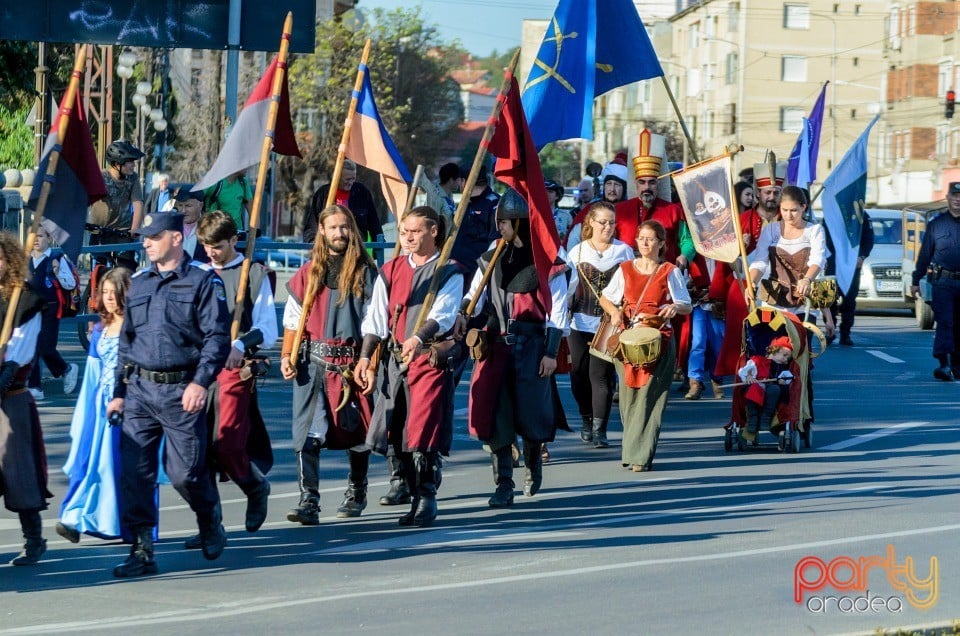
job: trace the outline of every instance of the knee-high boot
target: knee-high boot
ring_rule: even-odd
[[[380,505],[388,506],[408,504],[411,500],[411,493],[408,487],[401,468],[401,462],[395,451],[392,448],[388,453],[386,459],[388,468],[390,471],[390,488],[387,494],[381,497],[379,501]]]
[[[514,501],[514,491],[512,447],[508,445],[491,452],[491,458],[496,490],[489,500],[488,505],[494,508],[502,508],[511,506]]]
[[[400,452],[396,454],[400,465],[399,469],[408,491],[411,495],[409,511],[397,519],[400,526],[410,526],[414,524],[414,520],[419,504],[420,497],[418,487],[418,475],[413,458],[413,453],[405,452]]]
[[[46,540],[42,538],[42,522],[39,510],[38,511],[20,512],[19,517],[23,536],[25,541],[23,550],[18,556],[11,560],[10,564],[16,566],[25,566],[38,564],[42,555],[46,552]]]
[[[319,461],[321,442],[318,438],[308,438],[300,452],[297,453],[297,460],[300,494],[300,499],[298,505],[287,512],[287,519],[292,522],[299,523],[303,525],[319,525]]]
[[[524,482],[524,494],[527,496],[534,496],[539,490],[542,484],[542,457],[541,453],[543,444],[539,443],[534,443],[524,440],[523,449],[524,463],[526,468]]]
[[[417,474],[417,493],[419,497],[418,505],[413,520],[414,525],[420,527],[430,526],[436,518],[438,510],[436,500],[437,493],[441,480],[442,461],[438,452],[415,452],[413,456],[413,461]]]
[[[370,455],[370,450],[358,452],[349,449],[347,453],[350,466],[350,471],[348,477],[348,484],[343,501],[337,511],[337,518],[346,518],[359,517],[367,504],[367,489],[368,481],[367,477]]]
[[[268,501],[271,490],[270,483],[255,464],[250,463],[250,477],[238,485],[247,497],[247,503],[245,517],[245,527],[248,532],[256,532],[262,525],[267,517],[268,509]]]

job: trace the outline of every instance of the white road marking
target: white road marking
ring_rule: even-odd
[[[832,451],[841,450],[872,441],[876,439],[891,435],[907,429],[930,424],[930,422],[916,421],[918,422],[905,422],[888,426],[878,430],[851,438],[826,446],[820,447],[819,451]]]
[[[817,548],[879,540],[946,532],[960,531],[960,523],[876,534],[844,537],[810,542],[673,558],[651,559],[561,570],[411,587],[402,589],[390,588],[338,594],[314,595],[304,598],[279,600],[259,598],[259,602],[247,599],[187,609],[105,619],[36,625],[0,630],[0,634],[37,634],[114,629],[127,629],[153,625],[204,621],[231,618],[247,614],[349,600],[416,594],[508,584],[536,580],[576,577],[584,575],[653,566],[716,561],[801,550],[808,551]]]
[[[875,350],[866,350],[866,352],[880,359],[890,363],[897,364],[901,364],[905,363],[905,361],[885,353],[881,351]]]

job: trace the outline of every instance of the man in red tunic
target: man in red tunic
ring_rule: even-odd
[[[393,447],[412,497],[410,511],[399,519],[400,526],[430,526],[437,516],[436,496],[441,480],[441,455],[449,455],[453,432],[453,369],[447,365],[432,365],[427,353],[431,344],[443,338],[452,330],[463,293],[463,278],[456,262],[439,263],[439,248],[445,238],[445,218],[426,205],[413,209],[404,216],[400,235],[405,254],[386,262],[375,284],[370,305],[362,323],[363,345],[355,374],[367,394],[377,390],[376,404],[366,444],[374,450],[385,454],[389,445]],[[380,367],[384,372],[376,379],[377,368],[370,364],[374,351],[381,340],[388,340],[388,350]],[[425,305],[433,277],[438,277],[436,297],[430,306]],[[422,309],[426,312],[422,325],[416,325]]]
[[[660,178],[665,152],[665,139],[645,129],[640,133],[639,153],[633,160],[634,175],[637,188],[637,197],[617,204],[615,209],[616,239],[634,246],[639,225],[646,220],[658,220],[668,233],[663,260],[677,265],[681,270],[685,270],[696,254],[693,241],[685,222],[682,207],[660,197],[661,185]]]

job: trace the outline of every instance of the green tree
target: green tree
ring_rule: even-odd
[[[457,85],[447,78],[454,57],[441,46],[435,29],[426,24],[418,8],[387,11],[377,8],[364,28],[354,33],[335,20],[318,26],[316,50],[313,54],[296,56],[290,65],[289,80],[294,117],[301,126],[299,138],[303,162],[286,158],[279,159],[279,176],[289,204],[300,213],[305,208],[317,184],[329,178],[335,160],[364,43],[368,37],[372,42],[368,63],[370,77],[382,121],[412,173],[417,164],[432,166],[440,156],[440,147],[462,119],[462,108]],[[361,170],[360,177],[375,193],[379,191],[375,176]]]
[[[539,154],[544,177],[565,186],[570,185],[575,185],[580,178],[580,142],[556,142],[547,145]]]
[[[0,167],[7,168],[25,169],[33,166],[34,160],[33,129],[24,123],[30,111],[30,106],[22,106],[15,110],[11,110],[4,104],[0,102]]]

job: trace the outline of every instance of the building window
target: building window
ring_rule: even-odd
[[[941,97],[945,96],[946,91],[952,88],[953,67],[952,62],[948,60],[939,63],[938,76],[938,89],[937,96]]]
[[[701,39],[700,32],[700,25],[699,21],[691,24],[689,32],[689,48],[694,49],[698,48]]]
[[[687,74],[686,90],[685,95],[688,97],[693,97],[699,95],[701,91],[701,73],[700,69],[688,69]]]
[[[782,69],[781,80],[787,82],[805,82],[807,79],[807,58],[804,56],[785,56],[782,57]]]
[[[737,82],[738,68],[739,61],[737,52],[727,53],[725,64],[725,84],[730,85]]]
[[[728,5],[727,16],[728,32],[735,32],[739,30],[740,2],[732,2]]]
[[[780,131],[790,133],[799,133],[802,128],[802,122],[805,112],[803,108],[789,107],[781,107],[780,112]]]
[[[708,138],[713,138],[715,134],[714,129],[715,119],[715,115],[714,111],[709,111],[706,113],[705,124],[705,136]]]
[[[736,104],[730,103],[725,105],[723,111],[723,134],[728,135],[736,135],[737,118],[736,111]]]
[[[809,29],[810,23],[810,17],[809,6],[806,4],[794,4],[784,3],[784,19],[783,26],[787,29],[795,29],[804,30]]]

